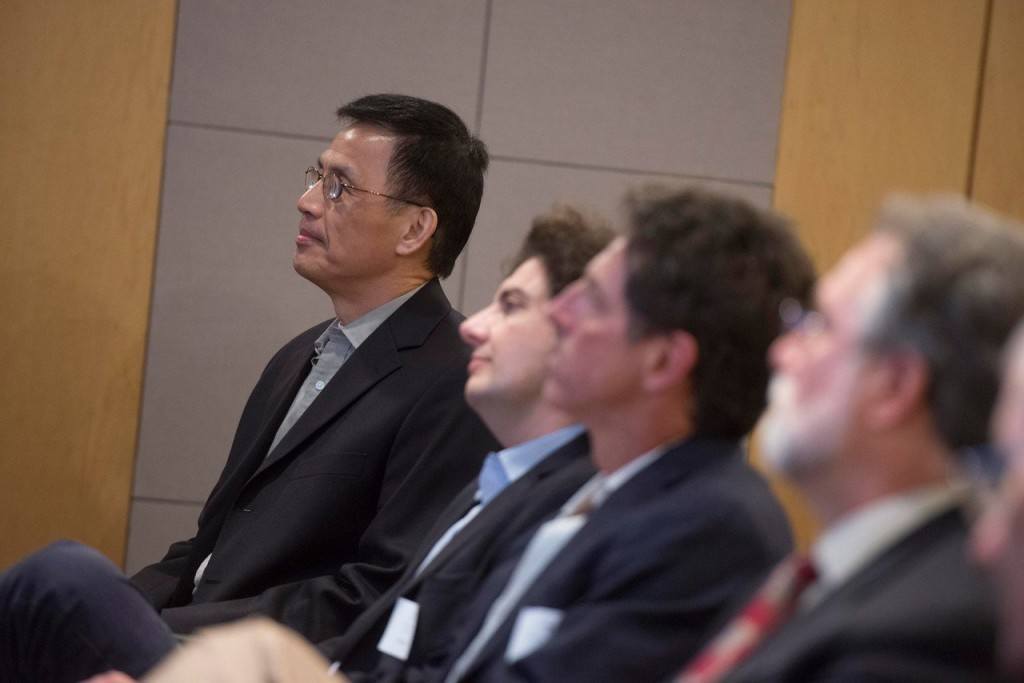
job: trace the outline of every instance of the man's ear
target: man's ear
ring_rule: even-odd
[[[415,211],[406,224],[406,228],[396,246],[396,253],[403,256],[407,256],[415,253],[427,244],[436,231],[438,219],[435,209],[427,207],[416,207]]]
[[[898,424],[927,404],[927,394],[929,383],[929,371],[925,361],[919,354],[908,352],[893,352],[876,359],[877,367],[873,368],[869,378],[869,400],[866,410],[866,420],[870,426],[881,429]]]
[[[675,330],[670,332],[657,334],[641,342],[649,345],[645,353],[644,372],[644,388],[654,391],[663,391],[683,384],[687,382],[699,358],[699,351],[697,341],[690,333],[680,330]]]

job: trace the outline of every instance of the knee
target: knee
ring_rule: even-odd
[[[63,595],[103,580],[101,577],[117,577],[120,571],[99,552],[85,545],[71,541],[58,541],[25,558],[0,577],[0,593],[10,598],[29,591],[37,597],[49,594]]]

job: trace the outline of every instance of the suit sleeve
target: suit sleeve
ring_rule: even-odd
[[[582,680],[590,682],[608,681],[661,680],[673,674],[713,635],[712,626],[722,611],[761,577],[774,560],[743,524],[735,524],[734,515],[718,515],[716,520],[659,542],[651,540],[663,529],[688,525],[679,517],[648,521],[629,538],[618,537],[614,548],[595,556],[579,597],[570,600],[550,638],[531,653],[511,663],[506,660],[507,638],[479,680],[509,682],[514,681]],[[521,604],[501,633],[508,635],[523,611]]]
[[[360,613],[403,574],[409,560],[441,512],[477,472],[483,455],[495,445],[493,438],[463,399],[464,371],[458,369],[444,374],[422,394],[397,431],[386,463],[375,514],[359,542],[357,556],[331,576],[323,576],[274,587],[253,598],[168,609],[162,613],[175,632],[187,632],[204,625],[260,612],[293,628],[315,642],[343,633]]]
[[[173,543],[161,561],[147,566],[131,577],[132,582],[141,592],[154,608],[159,609],[169,602],[177,587],[182,574],[188,565],[194,538]]]
[[[158,610],[168,606],[186,572],[194,574],[198,562],[192,556],[199,533],[191,538],[172,543],[161,560],[145,567],[130,578],[150,603]],[[258,397],[266,394],[269,386],[277,382],[275,370],[292,345],[288,345],[277,352],[267,364],[248,398],[236,431],[236,441],[244,425],[260,420],[264,407]],[[230,475],[240,464],[240,454],[245,452],[246,448],[237,448],[238,443],[233,443],[228,459],[216,484],[207,499],[200,514],[197,525],[200,531],[208,524],[214,512],[212,503]]]

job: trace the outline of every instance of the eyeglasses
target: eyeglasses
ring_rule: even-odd
[[[789,333],[799,331],[805,334],[813,335],[823,331],[828,327],[824,316],[815,310],[806,308],[796,299],[786,298],[779,304],[779,315],[783,333]]]
[[[311,166],[305,170],[305,186],[307,191],[319,182],[323,180],[323,192],[325,197],[333,202],[338,202],[345,191],[357,191],[420,207],[427,208],[422,204],[398,197],[375,191],[357,187],[342,181],[335,172],[329,171],[325,174],[318,168]]]

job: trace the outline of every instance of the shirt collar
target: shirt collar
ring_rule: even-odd
[[[969,489],[964,483],[947,484],[919,488],[904,494],[887,497],[850,513],[826,530],[812,548],[811,554],[821,588],[825,590],[842,583],[927,520],[965,499]]]
[[[486,504],[511,483],[516,481],[546,457],[582,433],[585,429],[580,425],[572,425],[531,440],[488,455],[479,475],[477,499]]]
[[[378,327],[400,307],[421,289],[425,283],[373,309],[354,321],[343,325],[336,319],[318,338],[314,343],[314,349],[317,355],[322,352],[328,341],[340,341],[339,335],[343,335],[351,345],[353,350],[358,348]]]
[[[599,472],[595,475],[565,503],[562,509],[563,514],[578,508],[584,499],[590,498],[590,507],[595,508],[601,506],[610,495],[623,486],[631,479],[662,456],[673,444],[664,444],[651,450],[610,473]]]

